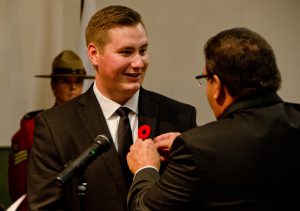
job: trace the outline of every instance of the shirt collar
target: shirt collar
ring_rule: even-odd
[[[93,90],[96,96],[98,102],[103,112],[105,118],[108,119],[112,116],[119,107],[121,107],[122,105],[119,104],[102,95],[100,91],[98,90],[96,86],[96,81],[93,86]],[[129,108],[130,110],[136,114],[138,114],[138,107],[139,89],[123,106]]]

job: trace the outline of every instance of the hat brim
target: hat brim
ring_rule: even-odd
[[[90,75],[86,75],[70,74],[56,74],[58,75],[52,74],[54,75],[36,75],[33,77],[44,78],[49,78],[64,77],[75,77],[87,79],[95,79],[95,77]]]

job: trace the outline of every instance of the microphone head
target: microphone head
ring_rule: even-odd
[[[95,145],[94,150],[91,151],[92,154],[97,153],[98,155],[98,150],[99,152],[101,148],[101,151],[107,151],[110,147],[110,142],[107,136],[102,134],[103,135],[97,135],[96,139],[95,137],[94,147]]]
[[[55,179],[56,184],[60,186],[64,185],[67,181],[68,181],[75,175],[83,175],[84,172],[88,165],[92,162],[103,152],[107,151],[110,147],[110,142],[106,135],[98,135],[95,139],[94,143],[84,151],[75,159],[69,162],[69,164],[65,168]]]
[[[108,136],[102,135],[97,135],[96,139],[95,137],[95,142],[99,143],[100,144],[110,144],[110,142],[108,138],[106,137]]]

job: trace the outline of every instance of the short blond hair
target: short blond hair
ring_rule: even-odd
[[[144,26],[143,22],[139,13],[130,8],[123,6],[117,5],[109,6],[102,9],[95,13],[91,18],[86,28],[85,37],[86,35],[86,45],[92,42],[100,49],[104,47],[109,40],[108,34],[108,30],[115,27],[126,26],[134,26],[140,23]]]

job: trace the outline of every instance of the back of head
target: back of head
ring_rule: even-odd
[[[123,6],[116,5],[114,6],[109,6],[102,9],[95,13],[91,18],[87,26],[86,31],[86,45],[92,42],[97,46],[101,48],[105,46],[105,45],[109,40],[107,33],[109,29],[116,27],[125,26],[134,26],[140,23],[144,26],[140,14],[130,8]]]
[[[206,69],[208,74],[217,74],[222,83],[227,89],[231,96],[237,98],[244,96],[260,93],[266,93],[275,92],[279,89],[281,82],[281,78],[280,73],[277,67],[275,56],[271,47],[265,39],[258,34],[246,28],[235,28],[226,30],[219,33],[207,41],[204,49],[206,60]]]

